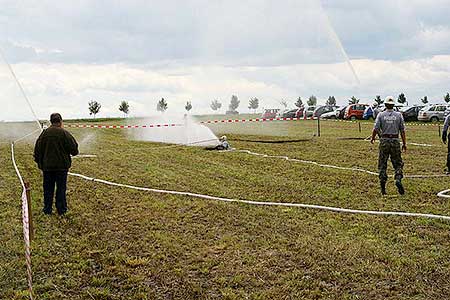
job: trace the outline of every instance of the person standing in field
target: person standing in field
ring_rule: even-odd
[[[446,118],[444,122],[444,125],[442,135],[442,140],[445,145],[447,143],[448,135],[448,129],[450,125],[450,113]],[[447,164],[446,162],[446,171],[445,171],[447,175],[450,175],[450,143],[448,143]]]
[[[62,116],[58,113],[53,113],[50,117],[51,126],[44,130],[39,137],[36,142],[34,150],[34,159],[37,164],[39,169],[43,171],[44,208],[43,209],[44,214],[52,214],[53,199],[55,192],[55,183],[56,185],[56,191],[55,204],[58,214],[63,216],[67,211],[66,192],[66,188],[68,171],[71,166],[71,155],[74,156],[78,154],[78,145],[74,137],[67,131],[63,127]]]
[[[386,183],[388,178],[387,171],[387,164],[389,157],[395,170],[395,184],[400,195],[404,195],[405,191],[402,184],[403,172],[403,163],[401,155],[401,150],[406,151],[406,139],[404,119],[401,113],[394,111],[395,101],[392,96],[387,96],[384,103],[387,110],[379,113],[376,119],[372,134],[371,143],[373,144],[377,135],[381,136],[380,139],[378,165],[381,193],[382,195],[386,195]],[[400,134],[402,141],[402,147],[400,146],[399,135]]]

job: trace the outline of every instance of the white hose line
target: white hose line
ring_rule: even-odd
[[[443,191],[442,191],[437,194],[438,197],[445,198],[450,198],[450,195],[448,195],[446,194],[450,192],[450,189],[448,189]]]
[[[371,171],[360,168],[352,167],[344,167],[326,164],[319,163],[314,161],[305,160],[290,158],[286,156],[282,156],[262,154],[250,151],[251,150],[238,150],[236,149],[232,151],[238,152],[245,153],[252,155],[267,158],[272,158],[281,159],[289,161],[296,162],[313,165],[321,167],[328,168],[343,170],[359,172],[367,173],[367,174],[379,176],[380,175],[376,172]],[[433,178],[446,177],[450,177],[449,175],[443,174],[425,174],[421,175],[404,175],[403,178]],[[391,174],[390,177],[394,177]],[[228,151],[222,151],[225,152],[230,152]]]
[[[315,209],[343,213],[361,214],[387,216],[401,216],[414,217],[438,219],[450,221],[450,216],[430,214],[405,212],[389,211],[381,211],[361,210],[341,208],[318,205],[295,203],[271,202],[255,201],[238,199],[218,197],[207,195],[188,192],[166,190],[140,187],[124,184],[115,183],[110,181],[103,180],[90,177],[80,174],[69,172],[70,175],[94,182],[102,183],[107,185],[120,187],[149,192],[165,194],[178,195],[186,196],[210,200],[226,202],[242,203],[251,205],[266,206],[274,206],[291,207]]]
[[[42,130],[42,128],[38,128],[40,129],[37,129],[30,133],[25,135],[24,136],[19,138],[13,142],[14,144],[29,137],[30,136],[31,136],[37,132],[39,131],[40,133]]]

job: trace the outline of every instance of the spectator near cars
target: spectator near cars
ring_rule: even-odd
[[[337,110],[336,111],[336,118],[339,119],[344,119],[345,113],[347,106],[344,106],[342,107]]]
[[[436,105],[432,105],[426,106],[419,111],[418,118],[419,121],[425,121],[425,122],[429,121],[434,122],[443,121],[444,119],[444,114],[447,109],[449,106],[445,104],[434,104]]]
[[[357,119],[362,119],[364,111],[368,105],[366,104],[352,104],[347,106],[345,112],[344,119],[353,121]]]
[[[374,106],[367,106],[365,110],[364,109],[363,118],[365,120],[373,120],[375,119],[374,115],[374,111],[376,107]]]

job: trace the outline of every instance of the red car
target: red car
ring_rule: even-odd
[[[275,118],[277,114],[280,110],[281,109],[265,109],[264,113],[262,114],[262,118],[268,119],[273,118]]]
[[[344,119],[349,120],[363,119],[364,110],[370,105],[367,104],[351,104],[350,106],[349,104],[345,110]]]

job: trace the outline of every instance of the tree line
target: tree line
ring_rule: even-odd
[[[226,114],[238,114],[237,110],[240,105],[240,100],[236,95],[232,95]],[[99,102],[93,100],[88,103],[89,113],[91,115],[95,118],[98,113],[99,113],[102,106]],[[254,97],[249,99],[248,105],[248,109],[253,110],[255,114],[258,107],[259,109],[260,102],[258,98]],[[123,113],[125,117],[130,113],[130,106],[128,102],[124,100],[119,104],[118,110]],[[163,98],[158,101],[156,107],[157,111],[164,112],[168,109],[168,102]],[[222,104],[218,99],[214,99],[210,104],[210,108],[214,111],[220,110],[222,108]],[[306,102],[306,106],[317,106],[317,96],[311,95]],[[325,105],[330,106],[336,106],[336,98],[330,95],[326,101]],[[403,104],[407,103],[407,99],[404,93],[400,93],[397,98],[398,103]],[[300,108],[305,106],[301,97],[298,97],[295,103],[294,103],[296,107]],[[348,104],[356,104],[360,102],[360,99],[353,96],[348,99]],[[372,100],[379,105],[383,104],[383,100],[380,95],[378,95]],[[192,101],[187,101],[184,109],[188,112],[193,108]],[[446,103],[450,103],[450,93],[446,93],[443,98]],[[421,101],[425,105],[429,103],[427,95],[420,99]],[[281,100],[280,103],[283,107],[287,108],[288,104],[286,100]]]

